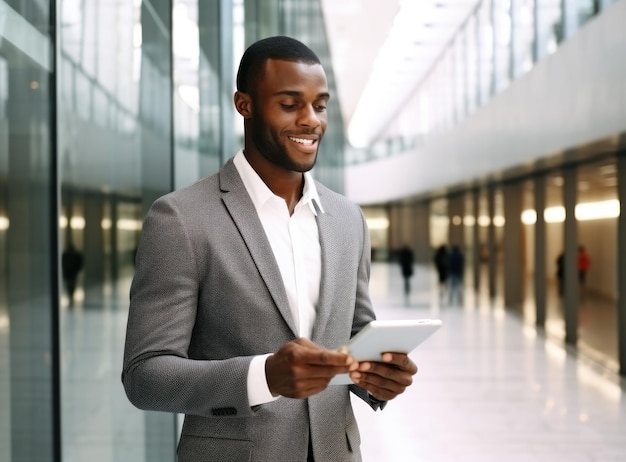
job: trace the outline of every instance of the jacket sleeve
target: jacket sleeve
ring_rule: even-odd
[[[247,373],[252,356],[217,360],[198,360],[190,358],[188,352],[197,312],[199,286],[202,276],[202,271],[196,261],[192,243],[187,233],[183,217],[174,198],[165,196],[153,204],[146,218],[136,258],[136,269],[130,292],[130,303],[123,363],[122,380],[125,391],[131,403],[140,409],[197,415],[209,417],[222,415],[226,412],[240,416],[252,413],[247,400]]]

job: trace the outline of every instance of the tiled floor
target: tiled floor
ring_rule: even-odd
[[[489,462],[494,461],[546,461],[589,462],[626,461],[626,382],[594,363],[567,353],[558,343],[546,339],[499,306],[466,299],[465,307],[441,305],[430,288],[428,270],[422,268],[414,279],[419,282],[408,304],[403,300],[396,268],[377,264],[373,270],[372,294],[378,308],[378,318],[405,318],[436,317],[444,320],[444,327],[411,354],[420,369],[412,386],[380,413],[374,413],[355,400],[355,405],[362,432],[364,458],[366,462],[463,461]]]
[[[568,353],[557,340],[548,340],[496,302],[483,300],[466,290],[464,306],[449,306],[439,302],[432,268],[417,267],[410,298],[405,301],[399,270],[396,266],[377,263],[372,268],[371,292],[380,319],[432,317],[444,320],[443,328],[411,354],[420,369],[413,385],[382,412],[374,413],[356,398],[354,404],[362,435],[364,462],[447,462],[536,461],[599,462],[626,461],[626,383],[614,374],[592,362]],[[62,359],[63,462],[147,462],[145,436],[146,414],[132,407],[125,398],[120,379],[129,287],[127,281],[116,288],[105,287],[83,295],[74,309],[64,306],[62,314]]]

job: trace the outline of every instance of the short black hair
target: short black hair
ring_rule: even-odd
[[[237,90],[245,93],[249,93],[254,78],[258,77],[267,59],[276,59],[297,62],[304,62],[310,64],[321,64],[317,55],[307,46],[301,42],[293,38],[285,36],[273,36],[258,41],[249,46],[244,53],[241,59],[236,79],[236,84]]]

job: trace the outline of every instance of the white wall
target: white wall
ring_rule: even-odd
[[[345,194],[359,204],[380,203],[464,183],[514,167],[526,165],[544,157],[557,154],[569,148],[614,135],[626,131],[626,13],[626,0],[620,0],[612,5],[601,15],[588,22],[581,31],[561,46],[556,52],[539,63],[529,72],[450,132],[431,138],[424,147],[408,153],[373,162],[347,167],[346,172]]]

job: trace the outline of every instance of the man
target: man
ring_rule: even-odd
[[[244,120],[244,149],[226,163],[219,173],[157,200],[147,214],[137,254],[137,265],[132,287],[122,379],[130,402],[142,409],[186,414],[178,449],[179,461],[360,461],[359,433],[350,404],[350,389],[376,409],[405,390],[418,370],[407,355],[385,353],[379,362],[357,363],[339,348],[374,317],[368,291],[370,256],[368,231],[359,207],[316,182],[310,176],[327,123],[326,106],[329,96],[325,73],[316,55],[302,43],[287,37],[274,37],[258,41],[246,50],[239,67],[234,104]],[[336,374],[350,372],[354,386],[327,385]]]
[[[72,242],[70,242],[65,250],[62,254],[62,277],[66,284],[66,288],[70,307],[74,306],[74,297],[78,279],[78,276],[83,266],[83,255],[74,246]]]
[[[407,303],[410,295],[410,280],[413,275],[414,269],[413,267],[414,263],[414,257],[412,249],[407,245],[403,245],[398,251],[398,259],[404,284],[404,291],[405,299]]]
[[[459,246],[460,245],[453,245],[448,256],[449,287],[449,303],[452,304],[456,301],[459,305],[463,303],[463,286],[464,264],[464,256]]]

